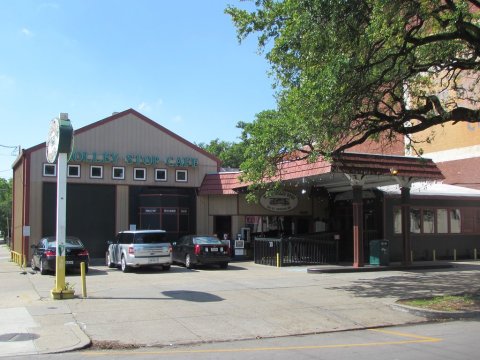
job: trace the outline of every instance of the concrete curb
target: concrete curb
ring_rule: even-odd
[[[407,265],[385,266],[367,266],[363,267],[355,268],[351,266],[340,266],[328,268],[308,268],[306,272],[312,274],[319,273],[344,273],[367,272],[390,271],[401,271],[424,270],[433,270],[453,268],[456,265],[448,264],[423,264],[419,265]]]
[[[49,354],[60,353],[84,349],[91,345],[91,340],[75,322],[70,322],[63,325],[63,331],[61,336],[62,343],[60,346],[54,345],[54,341],[51,340],[57,329],[50,326],[42,328],[40,337],[34,341],[35,346],[37,350],[36,354]]]
[[[456,320],[461,319],[467,319],[480,317],[480,310],[468,311],[440,311],[428,309],[424,309],[396,303],[391,305],[391,307],[396,310],[409,313],[416,316],[421,316],[425,317],[430,320],[443,320],[452,319]]]

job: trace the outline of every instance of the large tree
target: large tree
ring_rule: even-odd
[[[479,23],[480,1],[471,0],[255,0],[255,8],[248,10],[230,6],[226,10],[233,20],[240,41],[253,34],[258,35],[258,45],[270,63],[277,92],[277,108],[259,113],[254,121],[244,125],[243,138],[247,146],[247,159],[242,165],[247,180],[259,182],[267,175],[273,175],[278,163],[285,160],[287,154],[315,159],[319,156],[330,156],[372,139],[392,141],[405,136],[413,140],[412,144],[420,140],[413,135],[449,122],[476,122],[480,120],[479,101],[480,31]],[[432,140],[428,135],[424,140]]]
[[[233,168],[238,169],[240,165],[244,160],[244,149],[245,147],[243,142],[238,143],[225,141],[217,139],[211,140],[209,144],[203,143],[196,144],[196,145],[214,155],[219,158],[222,162],[222,167],[227,168]]]
[[[11,226],[12,202],[12,186],[13,182],[12,179],[8,180],[4,179],[5,178],[0,178],[0,229],[3,237],[7,237],[10,233]]]

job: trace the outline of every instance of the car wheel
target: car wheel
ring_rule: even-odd
[[[126,262],[126,260],[124,256],[122,254],[121,263],[121,269],[124,273],[129,271],[129,268]]]
[[[106,252],[106,266],[110,268],[116,267],[115,266],[115,265],[111,260],[109,252]]]
[[[47,271],[44,266],[44,262],[41,258],[40,261],[39,268],[41,275],[45,275],[47,272]]]
[[[89,266],[86,262],[85,267],[85,273],[86,275],[89,271]]]
[[[189,269],[191,269],[193,267],[192,264],[190,254],[187,254],[185,258],[185,267]]]
[[[228,262],[224,263],[221,263],[220,266],[221,269],[227,269],[228,267]]]
[[[163,270],[168,271],[170,270],[171,266],[169,265],[164,265],[162,266]]]

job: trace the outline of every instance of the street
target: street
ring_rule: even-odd
[[[252,340],[214,343],[191,346],[153,347],[130,350],[89,350],[77,351],[69,353],[15,357],[15,359],[63,359],[67,360],[88,359],[146,359],[159,358],[185,360],[190,359],[202,360],[207,359],[241,360],[256,359],[298,360],[315,359],[353,359],[357,360],[386,359],[408,360],[475,359],[480,352],[480,344],[477,337],[480,332],[480,320],[470,321],[437,322],[435,323],[330,333],[304,336],[294,336]]]

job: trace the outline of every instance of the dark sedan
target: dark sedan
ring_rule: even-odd
[[[32,245],[33,253],[31,262],[31,266],[34,270],[38,269],[42,275],[48,272],[55,272],[56,268],[56,237],[50,236],[41,239],[37,245]],[[80,263],[85,261],[85,271],[88,272],[89,264],[89,254],[83,243],[77,237],[67,236],[65,240],[65,262],[66,270],[80,270]]]
[[[230,251],[229,246],[221,242],[220,240],[213,236],[187,235],[180,238],[177,242],[173,243],[173,250],[172,254],[173,260],[176,263],[184,265],[188,268],[192,268],[196,265],[219,265],[221,268],[226,269],[230,260]]]

